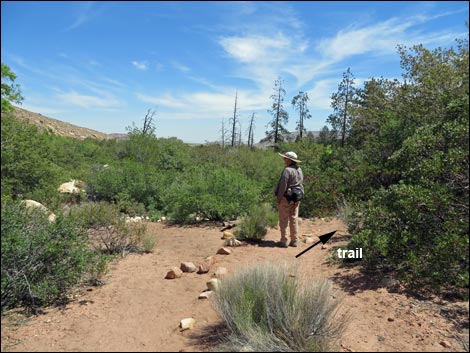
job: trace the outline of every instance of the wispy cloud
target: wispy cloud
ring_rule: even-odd
[[[162,116],[174,119],[199,118],[212,118],[217,119],[230,117],[233,112],[236,91],[229,92],[227,88],[222,91],[216,92],[205,92],[203,91],[178,95],[178,96],[167,94],[160,96],[153,96],[137,93],[136,96],[141,101],[154,104],[162,108],[161,113]],[[254,111],[261,110],[265,111],[265,107],[269,105],[269,97],[250,91],[238,90],[238,107],[239,113],[247,115]]]
[[[138,61],[132,61],[132,64],[136,69],[144,71],[148,69],[148,63],[144,61],[140,62]]]
[[[80,8],[72,25],[67,28],[66,30],[72,30],[77,28],[90,21],[100,13],[95,7],[95,2],[93,1],[88,1],[84,3],[79,3]]]
[[[315,80],[325,80],[332,72],[336,72],[338,65],[353,57],[366,54],[376,56],[397,55],[397,44],[410,45],[420,43],[431,45],[438,45],[446,43],[457,37],[458,33],[441,32],[437,31],[424,34],[421,25],[437,18],[451,14],[446,13],[427,15],[413,15],[403,18],[391,18],[387,20],[373,23],[353,23],[340,30],[333,36],[320,38],[314,46],[307,40],[308,34],[305,30],[305,26],[293,11],[287,11],[289,23],[282,21],[282,17],[276,21],[277,27],[273,35],[260,34],[259,28],[246,26],[243,35],[232,35],[219,38],[218,42],[228,57],[239,63],[233,75],[253,81],[260,89],[266,92],[271,87],[276,76],[288,77],[289,89],[310,89],[308,85],[317,84]],[[259,22],[263,23],[272,17],[273,13],[260,16]],[[289,8],[284,4],[283,9]]]
[[[63,110],[54,108],[51,108],[47,106],[36,105],[32,104],[22,104],[21,107],[22,108],[32,112],[38,113],[51,116],[52,115],[56,115],[60,114],[64,111]]]
[[[383,54],[395,53],[397,44],[413,41],[416,37],[416,34],[408,32],[416,23],[411,20],[406,20],[394,18],[387,21],[368,26],[351,26],[338,32],[334,38],[325,38],[318,44],[317,48],[324,58],[332,62],[337,62],[352,56],[368,53]]]
[[[172,63],[173,67],[178,70],[185,73],[190,71],[190,69],[189,67],[182,64],[179,64],[181,63],[175,61],[175,62]]]
[[[249,64],[263,62],[269,63],[283,61],[285,50],[291,47],[291,40],[279,32],[275,37],[270,37],[259,35],[234,36],[221,38],[219,43],[229,55],[240,62]]]
[[[136,93],[136,97],[140,100],[144,102],[153,104],[166,107],[169,108],[185,108],[186,104],[179,99],[170,95],[166,95],[159,97],[150,96],[146,94],[138,93]]]
[[[82,94],[75,91],[71,91],[69,92],[61,93],[57,95],[57,98],[63,102],[63,103],[78,106],[82,108],[93,109],[107,109],[118,108],[123,105],[117,98],[112,95],[108,94],[104,96],[95,96]]]

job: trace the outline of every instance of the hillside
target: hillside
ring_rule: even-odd
[[[58,135],[66,136],[82,140],[88,137],[98,139],[108,139],[115,138],[114,136],[110,135],[90,129],[78,126],[45,116],[41,114],[32,112],[22,108],[14,107],[14,116],[18,119],[37,126],[42,129]]]

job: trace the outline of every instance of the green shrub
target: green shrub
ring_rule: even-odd
[[[73,205],[66,214],[67,214],[68,218],[72,219],[76,222],[87,228],[96,227],[103,227],[115,224],[119,221],[120,215],[118,206],[110,203],[101,201],[102,202],[88,202],[77,205]]]
[[[244,213],[254,204],[259,203],[260,193],[260,187],[256,182],[251,180],[237,172],[226,168],[222,168],[212,164],[208,164],[189,170],[185,175],[180,175],[174,179],[172,184],[168,186],[162,198],[163,202],[166,206],[165,210],[173,222],[182,223],[196,222],[198,216],[202,220],[208,220],[217,221],[234,218]]]
[[[370,201],[362,219],[360,231],[354,235],[350,244],[350,248],[362,247],[364,255],[363,262],[370,269],[392,270],[397,272],[401,278],[415,288],[431,286],[437,289],[447,285],[464,287],[468,285],[468,217],[462,217],[461,211],[445,188],[436,184],[430,189],[419,186],[399,184],[377,193]]]
[[[57,218],[55,222],[49,222],[46,215],[40,210],[26,210],[24,206],[15,202],[2,202],[1,245],[1,306],[2,310],[20,305],[32,307],[55,303],[66,299],[68,290],[78,283],[82,277],[93,265],[94,256],[87,244],[87,238],[83,230],[70,220],[60,215]]]
[[[258,241],[264,238],[267,233],[268,227],[275,227],[278,221],[277,212],[276,214],[270,204],[264,203],[261,205],[257,205],[254,207],[246,214],[242,217],[239,226],[233,235],[240,240],[253,240]]]
[[[347,319],[340,320],[336,317],[339,301],[332,299],[332,292],[331,283],[327,281],[313,282],[309,281],[302,284],[296,275],[296,271],[291,267],[284,265],[265,263],[246,268],[223,280],[218,291],[214,294],[213,301],[216,310],[225,323],[229,331],[229,336],[221,348],[233,351],[257,351],[261,352],[278,351],[290,352],[319,351],[331,350],[334,339],[339,338]]]

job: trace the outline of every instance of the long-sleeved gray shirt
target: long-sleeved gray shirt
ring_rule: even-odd
[[[277,201],[280,202],[284,196],[284,194],[288,188],[293,187],[299,187],[304,193],[303,182],[303,173],[300,167],[296,167],[294,163],[289,166],[285,167],[280,177],[277,185],[274,191],[274,195],[277,197]]]

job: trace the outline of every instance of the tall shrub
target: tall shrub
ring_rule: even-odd
[[[62,216],[57,217],[56,222],[49,222],[46,215],[40,210],[31,210],[16,202],[2,202],[1,214],[2,218],[1,231],[1,310],[21,305],[32,307],[50,304],[66,299],[68,290],[79,282],[84,274],[93,264],[93,252],[89,250],[85,233],[72,222]]]

